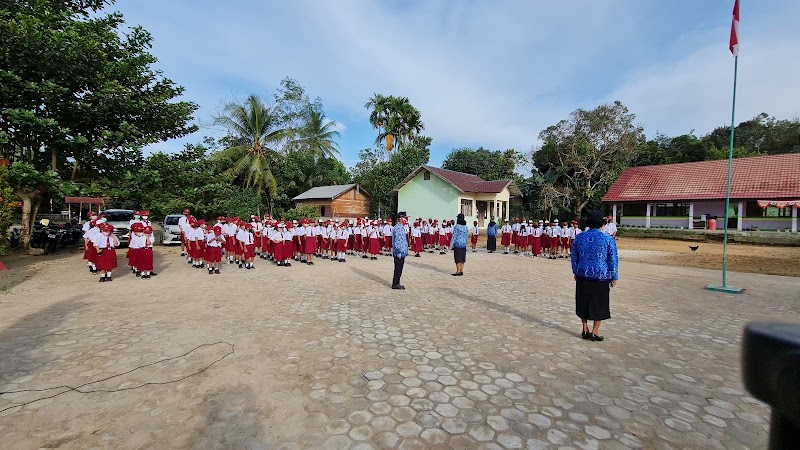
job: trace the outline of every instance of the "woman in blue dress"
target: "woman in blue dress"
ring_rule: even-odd
[[[487,236],[487,251],[492,254],[496,249],[496,239],[498,231],[497,223],[495,221],[494,217],[491,217],[488,225],[486,234]]]
[[[601,321],[611,318],[609,300],[610,288],[615,286],[618,279],[618,259],[615,239],[599,230],[605,221],[601,211],[593,211],[588,216],[587,221],[588,231],[576,235],[572,247],[572,268],[576,284],[576,314],[582,321],[582,338],[594,341],[602,341],[605,337],[598,335]],[[593,320],[593,329],[589,331],[588,320]]]
[[[451,275],[455,276],[463,276],[463,272],[466,256],[468,230],[466,226],[466,222],[463,214],[458,214],[457,218],[457,222],[453,229],[450,245],[453,249],[456,268],[456,272]]]

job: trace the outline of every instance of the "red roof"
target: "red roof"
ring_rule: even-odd
[[[728,164],[727,159],[686,163],[626,168],[603,198],[602,202],[628,202],[726,199]],[[775,155],[733,159],[731,191],[731,199],[800,199],[800,154]]]
[[[522,193],[516,185],[513,180],[502,180],[486,181],[475,175],[424,165],[420,165],[393,189],[396,191],[409,182],[423,170],[428,170],[450,184],[461,192],[478,193],[486,193],[497,194],[508,188],[511,195],[521,197]]]

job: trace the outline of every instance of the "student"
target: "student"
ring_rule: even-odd
[[[383,249],[380,255],[390,255],[392,251],[392,236],[393,230],[392,221],[388,218],[384,220],[381,230],[383,237]]]
[[[353,254],[358,257],[362,255],[362,227],[363,223],[361,219],[358,218],[355,225],[352,230],[354,245]]]
[[[305,234],[304,249],[306,257],[306,265],[314,265],[313,260],[313,256],[317,251],[316,242],[316,234],[315,227],[312,227],[309,220],[305,220],[303,223],[303,231]]]
[[[542,245],[542,255],[543,255],[550,259],[550,249],[551,245],[550,240],[550,225],[549,221],[545,221],[543,225],[542,232],[542,239],[541,237]]]
[[[560,243],[561,247],[560,258],[569,258],[570,240],[570,230],[571,228],[569,222],[565,220],[562,224],[560,232]]]
[[[284,253],[283,249],[284,245],[283,233],[285,225],[284,222],[278,222],[276,226],[272,231],[271,237],[271,243],[273,255],[273,262],[278,266],[284,266]]]
[[[87,260],[87,265],[91,274],[95,274],[99,273],[96,267],[97,257],[97,252],[93,242],[93,237],[100,233],[96,219],[97,219],[97,215],[90,211],[89,216],[89,220],[83,225],[84,235],[83,233],[84,245],[84,254],[83,259]]]
[[[144,232],[143,234],[144,226],[138,222],[133,222],[130,226],[130,234],[128,248],[126,255],[128,259],[128,265],[137,277],[141,276],[140,272],[137,268],[137,262],[139,250],[144,246]]]
[[[371,260],[378,260],[377,256],[380,252],[381,248],[380,239],[380,232],[379,225],[378,221],[373,221],[369,230],[369,251]]]
[[[336,259],[340,262],[346,262],[345,258],[347,250],[347,244],[350,237],[349,227],[347,220],[342,224],[341,224],[337,233],[337,250]]]
[[[205,258],[208,263],[208,274],[220,274],[220,264],[222,257],[222,249],[225,244],[226,239],[223,233],[222,225],[215,225],[211,231],[206,234],[206,253]]]
[[[501,229],[502,236],[501,240],[501,244],[504,249],[504,254],[509,254],[511,238],[512,228],[509,224],[509,220],[505,218],[504,223]]]
[[[347,241],[347,254],[351,255],[355,255],[355,252],[354,223],[348,220],[347,223],[348,238]]]
[[[517,251],[513,252],[519,254],[519,256],[524,256],[526,252],[527,246],[527,236],[529,231],[525,222],[520,222],[519,225],[517,243]]]
[[[442,220],[441,224],[438,228],[438,244],[440,252],[440,255],[445,255],[448,247],[450,243],[447,238],[449,227],[447,220]]]
[[[532,227],[532,231],[530,237],[531,251],[532,257],[538,258],[541,253],[541,242],[543,230],[543,221],[539,220],[538,223],[533,223]]]
[[[435,250],[438,250],[438,220],[432,220],[428,231],[429,243],[429,252],[433,254]]]
[[[519,253],[519,241],[520,231],[521,225],[517,216],[513,220],[511,227],[512,232],[512,236],[511,241],[514,247],[514,252],[515,254]]]
[[[145,228],[150,226],[152,230],[152,224],[150,220],[149,219],[149,212],[145,210],[144,210],[139,213],[141,213],[139,223],[141,223]]]
[[[291,262],[292,256],[294,252],[293,239],[294,235],[293,231],[294,225],[292,221],[287,221],[284,228],[282,232],[283,236],[283,246],[282,255],[284,263],[284,267],[291,267]]]
[[[476,245],[478,241],[479,233],[478,221],[474,221],[473,226],[471,230],[471,242],[472,252],[476,252]]]
[[[119,240],[113,233],[114,227],[106,223],[102,223],[99,228],[100,232],[94,235],[92,243],[97,250],[97,268],[100,273],[100,277],[99,282],[113,281],[112,276],[113,269],[117,267],[116,253],[115,249],[119,244]]]
[[[182,217],[178,220],[178,224],[181,234],[180,238],[181,240],[181,256],[187,256],[187,260],[191,258],[188,255],[188,247],[186,239],[186,232],[190,229],[189,218],[191,214],[189,209],[184,209]]]
[[[420,253],[424,251],[423,236],[424,236],[419,222],[415,222],[412,228],[410,233],[411,239],[411,247],[415,257],[421,257]]]
[[[248,239],[246,235],[245,224],[242,220],[236,223],[237,227],[235,238],[236,241],[234,251],[234,259],[239,268],[244,268],[245,258],[245,241]]]
[[[154,240],[153,229],[151,225],[145,225],[142,230],[143,240],[142,244],[138,251],[136,259],[136,267],[142,279],[149,279],[153,276],[157,275],[153,270],[154,263],[153,244]],[[144,219],[145,214],[143,214],[143,221]]]
[[[560,243],[560,231],[559,222],[556,218],[551,225],[549,229],[550,251],[550,255],[549,259],[557,259],[559,251]]]
[[[222,227],[223,234],[225,238],[225,253],[228,259],[229,264],[234,263],[236,251],[236,247],[238,243],[236,239],[236,235],[238,231],[238,227],[235,222],[235,218],[232,217],[227,219],[225,224]]]
[[[262,241],[263,225],[259,216],[254,214],[251,219],[251,232],[253,233],[254,249],[254,255],[261,255],[262,251]]]

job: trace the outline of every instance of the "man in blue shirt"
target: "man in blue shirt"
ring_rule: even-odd
[[[402,290],[406,288],[400,284],[400,280],[404,264],[405,258],[408,254],[408,244],[405,227],[407,218],[398,214],[395,217],[395,225],[392,231],[392,253],[394,261],[394,271],[392,283],[392,289],[397,289]]]

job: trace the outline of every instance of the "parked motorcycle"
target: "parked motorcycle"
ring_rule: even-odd
[[[13,228],[10,233],[7,237],[7,244],[10,249],[15,249],[20,245],[21,241],[21,228]]]

